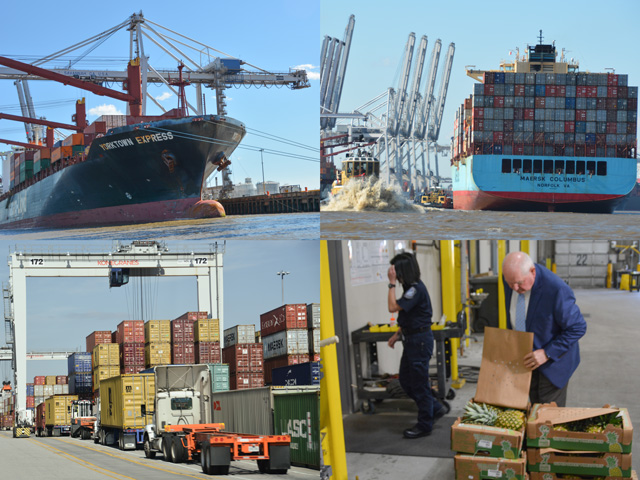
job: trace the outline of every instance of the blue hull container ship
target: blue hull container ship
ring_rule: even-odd
[[[529,48],[526,56],[517,55],[514,63],[502,62],[498,71],[467,70],[467,74],[481,83],[474,84],[474,94],[457,110],[452,148],[453,208],[466,210],[564,211],[575,212],[610,213],[636,185],[637,109],[638,87],[627,86],[627,75],[603,73],[578,73],[578,66],[565,61],[563,53],[558,62],[555,45],[540,44]]]

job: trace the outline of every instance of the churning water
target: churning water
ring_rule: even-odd
[[[423,207],[410,203],[407,199],[403,197],[401,190],[396,186],[388,186],[381,180],[376,180],[371,177],[366,180],[351,180],[339,191],[337,195],[330,197],[329,202],[321,207],[321,211],[366,211],[389,212],[419,212],[423,210]]]

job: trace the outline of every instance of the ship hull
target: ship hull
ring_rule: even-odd
[[[231,155],[245,134],[245,127],[235,120],[213,116],[164,120],[114,129],[104,136],[94,140],[85,161],[63,168],[12,194],[0,202],[0,228],[97,226],[142,223],[188,218],[201,199],[202,186],[208,175],[215,170],[220,160]],[[212,216],[224,215],[224,209],[209,209]]]
[[[598,213],[611,213],[616,206],[633,187],[635,180],[635,160],[626,158],[566,157],[559,159],[536,158],[519,155],[517,168],[512,164],[513,156],[489,155],[475,155],[467,158],[452,167],[454,209],[466,210],[554,211]],[[553,162],[560,161],[560,169],[555,172],[541,170],[536,173],[527,172],[522,167],[527,161],[531,161],[530,165],[545,165],[544,161]],[[584,165],[583,173],[575,168]],[[557,168],[558,163],[553,163],[553,169]]]

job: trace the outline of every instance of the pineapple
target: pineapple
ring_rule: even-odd
[[[554,425],[553,429],[556,431],[568,432],[569,431],[566,425],[564,424],[560,424],[558,425]]]
[[[499,415],[495,424],[496,427],[505,428],[512,430],[519,430],[523,427],[525,420],[525,415],[522,411],[510,409],[507,409]]]
[[[463,418],[463,422],[472,424],[489,425],[489,426],[494,425],[498,417],[497,412],[490,410],[486,404],[477,404],[470,401],[466,405],[464,410],[465,414]]]

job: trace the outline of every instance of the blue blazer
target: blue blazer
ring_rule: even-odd
[[[529,302],[526,319],[526,331],[534,333],[534,350],[544,349],[550,359],[538,369],[553,384],[559,388],[563,388],[579,365],[580,359],[578,340],[586,333],[586,323],[575,301],[575,297],[570,287],[558,276],[543,266],[536,264],[536,275]],[[503,279],[505,290],[505,296],[508,328],[512,328],[509,310],[513,291]]]

